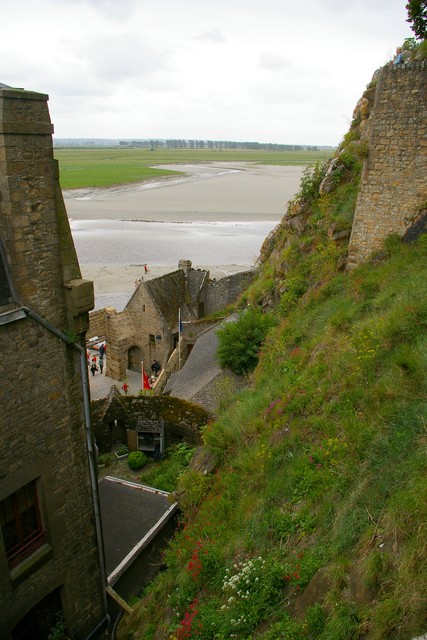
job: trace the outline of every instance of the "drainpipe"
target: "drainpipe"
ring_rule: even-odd
[[[97,477],[95,466],[94,450],[91,429],[89,387],[87,364],[86,351],[82,346],[75,342],[70,342],[66,335],[50,323],[28,307],[23,306],[22,309],[26,315],[55,335],[61,340],[74,348],[79,352],[80,358],[80,364],[84,405],[84,414],[86,439],[89,461],[90,479],[93,499],[96,533],[98,548],[99,560],[102,578],[104,582],[102,590],[102,594],[105,613],[105,618],[99,623],[98,627],[102,626],[105,622],[110,626],[110,617],[108,611],[108,607],[106,589],[106,570],[104,556],[104,549],[102,533],[99,495]]]

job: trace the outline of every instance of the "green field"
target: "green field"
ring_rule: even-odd
[[[168,164],[200,163],[216,161],[227,162],[251,162],[256,164],[277,165],[303,165],[325,160],[331,156],[332,151],[254,151],[241,149],[219,150],[164,149],[152,151],[145,149],[86,149],[54,149],[54,156],[59,162],[61,188],[72,189],[88,187],[106,187],[121,184],[137,182],[175,174],[176,172],[153,168],[153,166]]]

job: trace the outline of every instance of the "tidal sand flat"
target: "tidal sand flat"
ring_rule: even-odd
[[[182,258],[191,260],[195,268],[210,268],[212,277],[221,277],[253,266],[258,256],[263,240],[282,218],[288,202],[297,192],[304,167],[260,166],[247,163],[213,163],[205,165],[171,165],[166,167],[184,172],[184,175],[153,182],[120,186],[106,189],[83,189],[63,192],[83,276],[95,282],[96,309],[108,305],[121,309],[131,295],[137,277],[156,277],[177,268],[178,260]],[[149,272],[145,273],[143,264],[148,264]]]

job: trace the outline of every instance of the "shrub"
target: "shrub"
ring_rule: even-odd
[[[240,316],[236,322],[230,322],[217,332],[219,343],[217,354],[220,366],[223,368],[229,367],[235,374],[244,374],[253,370],[256,366],[258,362],[258,353],[261,345],[267,334],[268,330],[273,324],[274,320],[271,316],[263,314],[261,310],[248,308]]]
[[[319,187],[325,175],[327,164],[328,163],[322,164],[318,162],[316,164],[307,166],[304,170],[300,183],[300,190],[298,195],[301,199],[311,201],[318,196]]]
[[[148,469],[143,471],[140,479],[145,483],[164,491],[171,492],[176,490],[179,478],[183,472],[188,466],[195,449],[183,442],[169,448],[165,459],[152,466]]]
[[[148,459],[146,455],[141,451],[134,451],[129,454],[128,461],[128,465],[132,470],[136,471],[142,468],[146,463]]]

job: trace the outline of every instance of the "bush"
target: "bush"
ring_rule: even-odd
[[[128,461],[128,465],[132,470],[136,471],[142,468],[146,463],[148,459],[146,455],[141,451],[134,451],[129,454]]]
[[[258,362],[258,355],[259,349],[269,329],[274,322],[272,316],[263,314],[261,310],[248,308],[240,316],[236,322],[230,322],[217,332],[219,343],[217,354],[220,366],[223,368],[227,367],[237,374],[244,374],[253,370],[256,366]]]
[[[301,199],[311,201],[319,195],[319,187],[325,175],[328,163],[322,164],[318,162],[313,165],[309,165],[304,169],[300,184],[300,190],[298,195]]]

